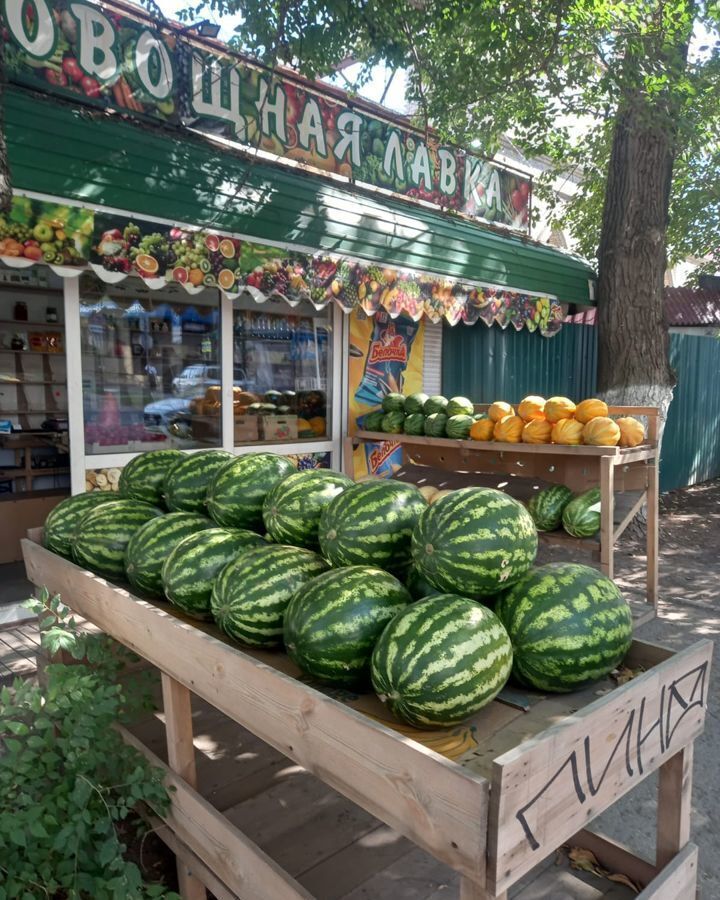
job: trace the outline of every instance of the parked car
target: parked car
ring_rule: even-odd
[[[167,398],[147,404],[144,408],[144,425],[146,430],[168,436],[172,434],[170,427],[175,424],[190,421],[190,398]]]
[[[221,384],[220,367],[216,364],[194,364],[184,368],[180,374],[174,378],[172,383],[174,393],[181,397],[192,397],[201,396],[207,387]],[[237,366],[234,370],[234,385],[241,388],[247,388],[247,377],[245,371]]]

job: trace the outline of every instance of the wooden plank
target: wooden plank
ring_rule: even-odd
[[[637,897],[636,900],[692,900],[696,896],[697,884],[698,854],[698,847],[692,843],[688,843],[656,877],[645,888]]]
[[[603,458],[600,462],[600,510],[601,514],[600,533],[600,552],[601,572],[611,579],[614,577],[614,540],[613,531],[614,509],[614,468],[612,458]]]
[[[643,492],[619,524],[615,527],[612,538],[613,542],[617,542],[620,537],[640,510],[646,500],[647,492]]]
[[[460,881],[460,889],[459,900],[507,900],[507,893],[503,891],[500,895],[488,893],[484,887],[469,879],[463,876]]]
[[[690,834],[692,781],[693,748],[691,744],[683,748],[660,767],[658,783],[656,862],[657,868],[662,868],[688,843]]]
[[[581,848],[591,851],[599,861],[602,866],[610,871],[625,874],[638,884],[644,886],[650,883],[657,874],[656,866],[636,854],[628,847],[605,836],[588,829],[584,829],[572,837],[568,843],[572,846]]]
[[[646,535],[647,549],[647,600],[657,612],[659,594],[659,466],[656,460],[648,469],[647,531]]]
[[[23,542],[29,580],[60,593],[78,612],[261,738],[456,870],[480,880],[484,871],[489,782],[403,735],[271,667],[252,656],[176,618],[170,611],[139,599],[27,540]]]
[[[240,900],[313,900],[306,890],[279,867],[257,846],[233,826],[203,798],[122,726],[120,732],[126,742],[142,753],[151,763],[165,773],[164,783],[172,792],[172,805],[163,819],[182,842],[186,844]]]
[[[692,742],[703,731],[707,696],[712,643],[703,639],[579,711],[575,715],[496,759],[494,765],[488,852],[490,886],[502,892],[550,852]],[[679,801],[677,763],[667,769],[665,798],[667,805]],[[685,822],[685,812],[679,814],[663,842],[667,853],[682,839],[679,822]]]

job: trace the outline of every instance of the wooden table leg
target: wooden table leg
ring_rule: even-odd
[[[614,575],[614,472],[613,457],[605,456],[600,458],[600,490],[601,516],[600,537],[601,571],[608,577],[612,579]]]
[[[482,887],[467,877],[461,877],[460,888],[460,900],[507,900],[507,892],[503,892],[499,895],[491,895]]]
[[[192,719],[191,694],[187,688],[162,671],[161,676],[168,751],[168,761],[170,768],[194,789],[197,785]],[[178,858],[177,865],[179,892],[183,900],[206,900],[206,890],[202,882],[197,879],[182,860]]]
[[[651,604],[657,614],[659,578],[659,470],[657,458],[648,465],[647,514],[647,602]]]
[[[660,868],[666,866],[679,851],[688,843],[690,834],[693,754],[693,745],[690,744],[667,761],[659,768],[657,821],[656,866]]]

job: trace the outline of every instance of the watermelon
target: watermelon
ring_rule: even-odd
[[[522,504],[500,491],[491,488],[469,487],[453,491],[435,502],[424,511],[412,535],[412,554],[415,565],[428,582],[441,591],[476,598],[488,596],[514,584],[528,571],[536,556],[538,543],[537,531],[528,512]]]
[[[412,532],[421,514],[427,507],[427,502],[416,486],[392,480],[360,482],[343,492],[326,506],[321,516],[318,532],[321,553],[333,566],[347,566],[365,564],[403,574],[410,561],[410,544]]]
[[[51,551],[67,558],[72,558],[72,546],[79,525],[88,512],[100,505],[109,501],[117,502],[118,498],[115,493],[97,491],[84,493],[65,498],[50,512],[45,521],[43,538],[44,546]]]
[[[426,436],[440,437],[444,437],[446,433],[446,425],[449,418],[443,413],[432,413],[426,417],[424,424],[424,432]]]
[[[571,500],[565,507],[562,514],[562,523],[566,532],[575,537],[580,538],[592,537],[599,530],[601,522],[601,504],[599,488],[593,488]]]
[[[402,394],[395,392],[390,392],[383,397],[382,404],[382,409],[384,413],[397,412],[404,412],[405,404],[405,398]]]
[[[391,411],[383,416],[381,424],[381,430],[386,433],[393,434],[398,434],[403,432],[404,422],[405,417],[403,412],[399,411]]]
[[[445,397],[438,395],[433,395],[428,398],[423,407],[423,412],[426,417],[438,413],[445,413],[448,401]]]
[[[118,487],[120,496],[127,498],[165,507],[164,490],[164,483],[168,472],[185,456],[181,451],[173,449],[162,449],[142,453],[133,458],[121,471]]]
[[[474,421],[470,415],[462,414],[457,414],[447,418],[446,429],[447,438],[460,439],[467,439]]]
[[[615,583],[594,568],[574,563],[550,563],[533,569],[497,601],[496,612],[507,628],[514,650],[513,674],[522,683],[542,691],[565,692],[577,689],[608,674],[622,661],[632,642],[633,627],[631,611]]]
[[[547,532],[557,530],[562,523],[562,516],[564,508],[573,497],[573,492],[564,485],[553,485],[534,494],[529,501],[527,507],[538,531]]]
[[[164,487],[166,505],[169,510],[202,513],[206,512],[206,497],[209,484],[216,473],[235,456],[227,450],[207,450],[185,455],[166,475]]]
[[[477,421],[485,419],[487,419],[490,417],[485,413],[474,413],[472,416],[473,421]]]
[[[72,556],[77,563],[101,575],[114,580],[123,579],[125,574],[124,563],[125,553],[128,543],[137,530],[152,518],[162,516],[162,510],[149,504],[130,499],[117,499],[113,502],[105,503],[92,509],[83,518],[77,530],[72,545]]]
[[[472,401],[465,397],[459,396],[450,399],[444,412],[450,417],[461,415],[473,417],[474,412],[474,405]]]
[[[247,645],[259,647],[272,647],[283,644],[283,623],[286,608],[293,594],[311,579],[327,570],[327,564],[321,557],[309,550],[289,546],[268,545],[249,549],[227,565],[215,581],[211,599],[211,612],[219,627],[232,638]]]
[[[416,392],[405,398],[405,405],[404,410],[407,415],[418,413],[424,413],[424,406],[428,399],[428,395],[421,392]]]
[[[422,413],[416,412],[406,416],[403,427],[406,434],[411,435],[422,435],[424,432],[424,425],[425,419]]]
[[[161,574],[163,565],[168,555],[181,540],[202,530],[213,527],[213,522],[206,517],[195,513],[174,512],[151,519],[138,529],[128,543],[125,554],[125,573],[130,584],[137,590],[154,597],[163,597],[163,588]]]
[[[162,567],[161,576],[166,598],[189,616],[200,619],[210,618],[210,602],[214,581],[224,567],[247,548],[267,544],[257,533],[248,530],[211,527],[181,540],[168,555]]]
[[[425,597],[441,593],[430,584],[412,563],[408,569],[405,581],[406,586],[414,600],[419,600]]]
[[[263,528],[263,503],[270,490],[281,480],[296,471],[292,462],[285,457],[265,452],[247,454],[236,457],[217,472],[210,483],[207,498],[208,514],[221,526],[259,530]]]
[[[371,676],[374,689],[396,717],[416,727],[442,727],[459,723],[489,703],[505,685],[512,669],[513,651],[506,629],[494,613],[474,600],[449,594],[443,594],[418,601],[398,613],[383,631],[372,654]]]
[[[263,519],[266,531],[275,542],[319,550],[318,527],[322,511],[337,495],[355,483],[347,476],[325,469],[312,469],[295,472],[276,484],[266,496],[263,506]]]
[[[348,687],[364,687],[368,682],[372,650],[383,629],[396,613],[410,603],[411,598],[405,587],[389,573],[367,566],[353,566],[329,571],[314,578],[298,590],[290,601],[285,614],[284,639],[288,654],[303,671],[319,680]]]
[[[385,414],[380,409],[369,413],[364,416],[362,423],[362,429],[366,431],[378,432],[382,430],[382,422]]]

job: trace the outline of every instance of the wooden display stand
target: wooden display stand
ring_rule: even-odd
[[[124,737],[166,772],[166,783],[174,789],[171,808],[159,833],[178,855],[181,893],[186,900],[205,897],[204,884],[218,897],[251,900],[306,900],[312,895],[198,792],[190,697],[194,694],[461,874],[461,900],[506,899],[508,889],[556,849],[569,841],[592,850],[603,863],[636,879],[643,887],[639,900],[670,900],[695,894],[698,849],[689,842],[693,741],[703,731],[712,645],[705,639],[678,653],[635,640],[625,662],[646,671],[620,687],[609,679],[569,695],[528,695],[528,711],[495,700],[463,727],[425,733],[394,722],[375,695],[327,694],[300,680],[300,673],[283,653],[241,651],[212,626],[191,623],[166,605],[147,602],[42,548],[38,529],[22,542],[28,578],[36,586],[45,586],[79,614],[161,670],[169,765],[128,732]],[[589,822],[655,771],[659,770],[657,845],[655,862],[643,861],[622,846],[585,830]],[[459,735],[468,742],[452,759],[434,752],[439,736],[455,742]]]
[[[659,410],[651,407],[609,407],[611,416],[642,416],[648,418],[647,442],[634,448],[486,442],[360,431],[345,441],[344,466],[346,474],[353,475],[353,448],[362,442],[395,441],[402,445],[410,464],[397,474],[406,480],[421,481],[441,487],[458,487],[470,484],[497,487],[520,500],[527,501],[534,491],[551,483],[563,484],[578,493],[597,486],[601,491],[601,526],[598,538],[576,539],[562,531],[539,534],[542,541],[586,551],[599,561],[602,572],[613,579],[615,545],[637,513],[647,505],[647,557],[645,571],[646,590],[644,599],[650,608],[634,612],[636,626],[656,616],[658,596],[658,533],[659,465],[657,443]],[[476,412],[486,412],[488,405],[476,405]]]

